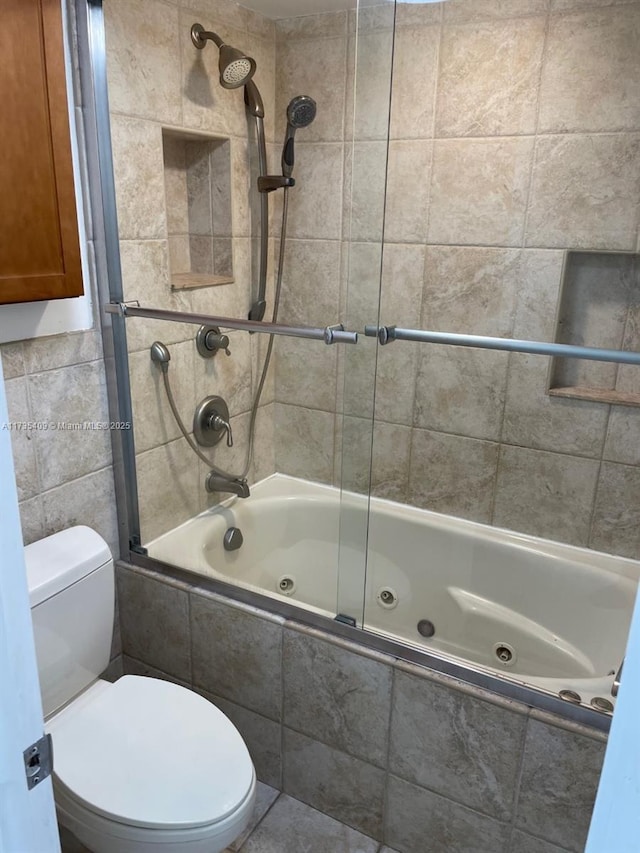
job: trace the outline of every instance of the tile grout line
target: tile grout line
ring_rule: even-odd
[[[517,812],[518,808],[524,765],[525,748],[530,716],[530,709],[525,718],[525,723],[520,743],[520,753],[519,760],[511,806],[512,810],[511,819],[509,822],[511,829],[509,836],[509,850],[513,845],[513,841],[516,829]]]
[[[385,245],[391,245],[401,247],[412,246],[416,247],[423,246],[434,249],[451,249],[484,251],[499,250],[507,251],[542,252],[557,252],[566,250],[566,245],[553,245],[529,244],[524,247],[518,243],[491,242],[477,243],[417,241],[413,239],[403,240],[395,239],[385,241]],[[287,236],[287,243],[307,243],[313,246],[324,243],[339,244],[347,244],[351,246],[377,246],[381,243],[377,237],[369,239],[361,237],[349,241],[343,237],[321,237],[310,235]],[[133,243],[166,243],[168,238],[157,236],[128,236],[119,238],[120,244]],[[600,247],[593,249],[586,246],[575,246],[570,251],[583,252],[609,252],[610,250]],[[253,237],[249,234],[237,234],[231,239],[239,241],[257,242],[257,238]],[[637,254],[635,244],[629,248],[617,248],[612,251],[627,255]],[[67,333],[71,335],[86,333],[93,330],[89,329]],[[1,346],[19,343],[18,341],[9,341]],[[272,235],[269,240],[277,240]],[[175,291],[170,295],[176,295]]]
[[[542,83],[547,56],[550,26],[550,18],[551,14],[549,4],[547,4],[542,50],[540,58],[540,66],[537,80],[536,93],[536,109],[532,151],[529,169],[529,176],[522,228],[521,239],[521,249],[526,248],[527,234],[533,194],[533,186],[538,150],[538,140],[543,134],[539,134],[541,104],[542,100]]]
[[[613,412],[613,405],[609,404],[607,407],[607,413],[604,427],[598,464],[598,468],[595,480],[595,486],[591,506],[587,531],[587,547],[592,547],[594,532],[594,526],[599,495],[601,487],[601,478],[603,467],[605,463],[604,457],[609,430],[610,423]],[[626,467],[638,469],[636,465],[627,465]],[[613,463],[619,465],[626,463]]]
[[[493,484],[491,500],[489,511],[490,525],[495,527],[495,514],[498,497],[498,486],[500,478],[500,473],[503,461],[503,449],[505,445],[500,440],[497,446],[498,448],[495,469],[493,479]]]
[[[36,472],[36,481],[38,489],[37,497],[41,497],[44,493],[44,483],[42,478],[41,465],[41,453],[39,450],[39,442],[34,439],[33,446],[33,457],[35,462]],[[34,420],[33,403],[31,389],[30,374],[24,374],[24,379],[27,402],[27,409],[30,420]],[[41,520],[45,529],[47,522],[44,509],[44,502],[41,500]]]
[[[280,703],[280,718],[279,722],[280,734],[280,774],[279,772],[280,791],[284,793],[285,765],[285,745],[284,741],[285,723],[285,693],[286,689],[285,668],[285,637],[286,625],[282,624],[281,627],[280,652],[280,688],[281,692]]]
[[[278,802],[283,795],[283,791],[278,791],[277,795],[264,813],[257,822],[247,837],[242,843],[235,853],[240,853],[245,847],[255,833]],[[222,852],[226,853],[226,851]]]
[[[392,674],[389,715],[389,719],[387,731],[387,745],[385,767],[383,803],[382,820],[382,841],[381,850],[383,845],[390,841],[387,828],[389,813],[389,786],[390,770],[391,742],[393,726],[393,716],[395,704],[394,700],[396,688],[396,682],[397,674],[396,667],[391,666]]]
[[[440,11],[439,21],[436,25],[439,30],[434,84],[433,89],[433,112],[431,126],[432,132],[429,169],[429,184],[427,210],[427,220],[425,224],[425,248],[423,262],[422,289],[421,294],[419,324],[422,329],[425,319],[425,313],[427,305],[427,290],[426,285],[429,262],[429,233],[431,217],[431,204],[433,184],[435,153],[435,146],[439,91],[442,56],[442,44],[444,36],[444,6]],[[428,352],[421,347],[416,350],[415,361],[415,370],[413,386],[412,419],[408,458],[408,464],[405,491],[407,501],[410,501],[411,487],[410,489],[411,473],[413,469],[414,431],[418,422],[417,408],[419,377],[423,358],[428,357]]]
[[[193,593],[191,589],[187,591],[187,613],[189,637],[189,667],[190,685],[193,690],[194,688],[194,658],[193,649],[194,645],[193,638],[192,603],[192,597]]]
[[[394,773],[387,767],[382,767],[347,751],[309,734],[298,730],[291,725],[287,727],[293,732],[313,742],[367,765],[383,771],[385,775],[385,801],[388,795],[388,778],[394,778],[404,782],[464,808],[482,816],[500,823],[506,823],[491,812],[483,810],[425,785],[398,773]],[[293,794],[283,791],[286,795],[296,798]],[[517,714],[517,716],[524,716],[528,718],[528,714]],[[315,806],[310,806],[319,811]],[[476,701],[484,701],[477,698]],[[390,747],[387,754],[390,755]],[[455,688],[444,688],[450,690]],[[391,730],[391,720],[389,730]],[[362,832],[362,829],[356,831]]]
[[[434,171],[436,136],[442,67],[442,50],[445,26],[444,19],[444,6],[440,11],[440,19],[437,25],[438,29],[438,37],[435,62],[435,70],[432,96],[433,100],[433,111],[431,125],[431,137],[424,140],[430,143],[429,178],[429,184],[427,192],[427,213],[425,225],[425,240],[428,244],[431,221],[431,204],[433,193]],[[423,302],[421,308],[424,307],[424,289],[423,292]],[[426,256],[425,258],[425,272],[426,270]]]
[[[566,138],[568,135],[572,137],[603,137],[632,136],[640,134],[640,125],[631,127],[602,130],[574,129],[567,131],[549,131],[541,133],[507,133],[477,136],[472,135],[452,136],[436,136],[432,139],[424,136],[389,137],[389,142],[405,143],[426,142],[430,141],[447,143],[503,141],[507,139]],[[211,138],[218,139],[222,135],[225,139],[247,141],[247,136],[223,129],[217,130],[204,129],[200,126],[195,127],[191,125],[178,126],[171,122],[141,114],[112,109],[109,114],[116,117],[144,123],[164,129],[189,131],[202,137],[203,141]],[[352,142],[363,145],[385,144],[387,136],[373,137],[354,137],[354,139],[343,139],[336,136],[326,139],[304,140],[299,143],[300,147],[336,146]],[[278,148],[279,143],[277,139],[267,140],[267,145]]]
[[[597,462],[600,458],[599,454],[595,455],[582,454],[576,452],[568,453],[555,450],[549,448],[535,447],[525,444],[521,444],[514,441],[503,441],[498,438],[471,436],[464,433],[447,431],[434,428],[377,419],[377,423],[393,426],[403,427],[414,431],[430,433],[464,439],[473,442],[478,442],[515,448],[530,451],[534,453],[545,453],[587,461]],[[635,469],[639,466],[630,463],[614,461],[613,464]],[[345,416],[359,420],[368,421],[369,419],[360,415],[355,415],[347,412]],[[280,405],[306,409],[306,406],[300,406],[282,401],[277,401]],[[326,414],[326,410],[316,409],[308,410]]]

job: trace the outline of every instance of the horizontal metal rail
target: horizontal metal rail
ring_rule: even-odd
[[[366,325],[365,330],[365,337],[377,337],[382,346],[397,340],[504,351],[565,358],[572,358],[625,364],[640,365],[640,352],[636,352],[553,343],[482,336],[400,328],[393,326]]]
[[[208,325],[250,332],[323,341],[328,345],[339,343],[354,344],[358,343],[358,333],[345,330],[341,324],[332,325],[322,328],[295,326],[209,315],[141,307],[137,304],[127,303],[109,303],[104,306],[107,313],[117,314],[126,318],[135,317],[201,325]]]

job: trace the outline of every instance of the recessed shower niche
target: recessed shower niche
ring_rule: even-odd
[[[629,351],[640,351],[640,255],[631,253],[568,251],[565,258],[556,329],[556,342],[561,343]],[[631,406],[640,406],[640,370],[637,366],[571,359],[555,358],[551,360],[549,395]]]
[[[164,172],[171,286],[175,290],[233,283],[230,140],[225,138],[213,138],[165,128],[162,132],[163,144]]]

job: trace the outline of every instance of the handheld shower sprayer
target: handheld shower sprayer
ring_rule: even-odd
[[[295,131],[299,128],[307,127],[315,120],[317,108],[316,103],[310,96],[300,95],[293,98],[290,102],[287,109],[287,126],[281,161],[282,165],[282,173],[284,177],[291,178],[295,161],[294,146]]]
[[[235,89],[247,84],[253,76],[256,70],[256,63],[254,59],[247,56],[241,51],[225,43],[217,33],[210,31],[206,31],[202,25],[195,22],[191,28],[191,38],[194,46],[200,50],[205,48],[207,40],[211,40],[218,46],[220,53],[219,63],[220,83],[225,89]]]

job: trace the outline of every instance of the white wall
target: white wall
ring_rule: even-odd
[[[0,852],[5,853],[23,853],[28,850],[55,853],[60,850],[55,814],[51,779],[44,780],[31,791],[27,789],[22,751],[42,736],[44,728],[27,588],[23,548],[9,430],[1,428],[8,420],[2,366],[0,358],[0,674],[0,833]]]
[[[619,692],[589,835],[585,853],[636,853],[640,848],[640,595],[637,600],[627,650],[621,686]]]

